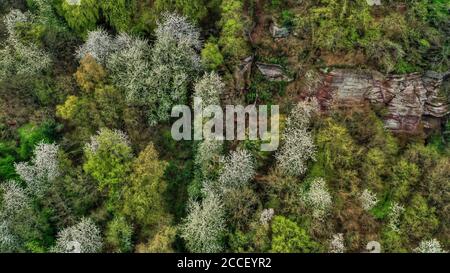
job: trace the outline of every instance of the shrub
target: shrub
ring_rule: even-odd
[[[275,216],[272,222],[272,245],[271,252],[280,253],[312,253],[320,251],[320,246],[317,242],[312,241],[304,229],[300,227],[294,222],[282,216]]]
[[[97,27],[97,23],[100,17],[100,2],[96,0],[81,0],[77,3],[73,3],[73,1],[63,0],[59,0],[62,13],[67,22],[69,26],[77,32],[82,35],[86,35],[88,31],[93,30]]]
[[[217,43],[211,42],[209,42],[205,44],[204,48],[201,53],[202,61],[203,64],[206,69],[211,70],[215,70],[219,68],[223,63],[224,59]]]
[[[133,249],[133,244],[132,240],[133,230],[132,226],[126,221],[124,217],[115,217],[112,221],[108,223],[106,234],[105,242],[110,249],[114,252],[124,253],[129,252]]]
[[[105,17],[107,22],[118,32],[128,31],[131,26],[131,18],[133,9],[134,1],[124,0],[117,0],[113,1],[109,0],[101,0],[100,5],[102,12]]]

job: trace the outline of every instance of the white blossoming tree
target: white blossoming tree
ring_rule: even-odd
[[[419,253],[448,253],[442,247],[439,241],[435,239],[430,239],[432,240],[425,240],[421,241],[419,246],[415,249],[414,248],[414,252]]]
[[[158,40],[172,40],[177,43],[183,43],[191,48],[196,50],[200,50],[202,45],[200,38],[200,32],[193,24],[189,22],[187,18],[174,13],[164,13],[160,21],[156,30],[155,29],[155,34]]]
[[[0,220],[0,252],[13,252],[17,249],[19,248],[19,244],[18,240],[14,234],[10,231],[9,224],[7,220]]]
[[[36,232],[34,227],[35,219],[32,208],[30,196],[28,194],[16,181],[9,181],[7,182],[3,182],[0,186],[0,204],[0,252],[16,252],[22,250],[22,244],[30,235],[33,236]]]
[[[70,5],[80,5],[81,4],[81,0],[66,0],[66,2]]]
[[[30,162],[15,163],[15,168],[16,172],[27,185],[27,189],[33,194],[37,196],[42,196],[53,181],[57,178],[59,174],[58,145],[54,144],[39,143],[34,150],[34,156]]]
[[[222,237],[225,231],[225,218],[224,207],[219,197],[215,194],[209,191],[201,203],[193,201],[190,202],[188,208],[188,215],[181,226],[181,236],[186,242],[186,246],[191,252],[198,253],[216,253],[223,250]]]
[[[299,176],[305,173],[307,169],[307,162],[311,159],[315,160],[316,148],[312,136],[308,129],[311,118],[318,108],[317,100],[313,100],[310,102],[302,102],[298,103],[291,112],[286,122],[286,128],[282,135],[283,143],[280,149],[276,155],[277,163],[278,168],[286,175],[295,176]]]
[[[23,13],[18,10],[13,10],[3,18],[8,34],[4,47],[0,49],[0,81],[4,80],[13,75],[31,77],[44,71],[50,67],[52,61],[50,55],[33,43],[29,43],[25,44],[20,41],[16,31],[16,27],[18,23],[30,22],[33,20],[28,13]]]
[[[221,77],[215,72],[207,73],[195,84],[195,91],[194,96],[202,99],[204,107],[211,105],[220,105],[220,96],[224,91],[225,85],[222,81]]]
[[[312,118],[319,110],[319,106],[318,102],[316,98],[312,98],[309,100],[305,100],[298,103],[296,105],[291,111],[289,116],[286,122],[286,127],[291,128],[303,129],[307,129],[310,123]]]
[[[375,207],[378,202],[378,198],[377,198],[376,194],[371,191],[367,189],[365,189],[361,194],[359,197],[359,199],[364,210],[368,211]]]
[[[325,215],[326,216],[330,209],[332,205],[332,198],[325,181],[323,178],[317,178],[312,181],[309,190],[305,193],[303,197],[305,203],[312,212],[313,217],[322,221]]]
[[[211,139],[206,139],[198,145],[197,151],[195,157],[195,165],[199,168],[203,178],[205,178],[212,174],[215,165],[219,160],[223,150],[223,142]]]
[[[5,183],[2,183],[0,187],[3,193],[2,202],[2,215],[4,216],[13,214],[26,208],[29,206],[30,199],[26,192],[17,182],[13,181],[9,181]]]
[[[187,92],[188,86],[200,69],[200,61],[197,51],[201,47],[199,31],[183,17],[173,14],[165,14],[156,31],[156,41],[152,50],[146,41],[125,34],[121,34],[114,39],[105,31],[101,29],[90,32],[86,43],[79,49],[77,54],[80,59],[90,53],[98,62],[106,66],[110,72],[114,83],[125,91],[127,100],[133,104],[149,106],[149,119],[151,124],[155,124],[159,121],[168,119],[171,107],[176,103],[185,103],[187,99]]]
[[[218,179],[218,190],[224,192],[230,189],[234,189],[239,188],[246,185],[254,176],[256,171],[256,167],[254,159],[250,152],[246,150],[242,149],[243,150],[232,151],[223,161],[223,166],[220,175]]]
[[[400,223],[400,218],[405,209],[404,208],[404,207],[400,205],[396,202],[394,202],[391,206],[388,216],[388,227],[392,229],[393,231],[398,232],[400,231],[399,227]]]
[[[103,245],[100,230],[91,219],[87,218],[83,218],[79,223],[73,226],[66,228],[62,230],[57,234],[57,238],[56,245],[52,248],[52,252],[63,253],[96,253],[101,251]]]
[[[260,217],[260,223],[264,225],[268,225],[271,221],[274,216],[274,209],[272,208],[268,208],[270,209],[265,209],[261,212]]]
[[[148,107],[149,113],[149,123],[154,126],[160,121],[167,121],[170,116],[170,111],[175,104],[186,104],[188,89],[201,70],[201,62],[198,52],[201,48],[200,33],[185,17],[174,14],[168,13],[163,15],[155,31],[156,39],[154,46],[150,48],[148,41],[120,33],[115,39],[104,30],[100,29],[88,33],[88,38],[84,45],[80,47],[77,53],[79,60],[88,54],[95,58],[99,63],[107,67],[111,74],[111,78],[115,85],[124,90],[128,102],[136,105]]]
[[[167,121],[170,116],[170,111],[173,105],[186,103],[188,88],[193,79],[197,77],[198,73],[201,69],[201,63],[198,51],[201,46],[199,31],[184,17],[174,14],[164,14],[162,19],[155,32],[156,36],[156,41],[152,50],[151,61],[153,67],[147,80],[148,90],[148,94],[142,98],[147,105],[150,106],[149,118],[150,124],[155,124],[161,121]]]
[[[217,164],[221,156],[223,149],[223,141],[217,140],[212,136],[205,136],[205,140],[198,144],[195,158],[195,162],[200,171],[202,177],[199,179],[206,179],[215,175]],[[225,87],[219,75],[214,72],[207,73],[195,84],[194,91],[194,97],[202,99],[203,107],[206,107],[212,105],[220,105],[220,96],[223,92]]]
[[[305,173],[307,169],[307,164],[308,160],[315,158],[316,150],[312,137],[310,132],[302,129],[293,129],[287,128],[283,134],[284,141],[281,147],[276,156],[278,168],[286,175],[297,176],[301,175]]]
[[[344,237],[342,233],[337,233],[339,234],[334,234],[329,246],[329,253],[344,253],[346,249],[344,243]]]
[[[78,49],[76,54],[78,59],[82,59],[88,54],[92,56],[99,63],[104,65],[109,57],[113,52],[117,51],[117,45],[114,40],[112,36],[103,29],[96,29],[98,30],[88,32],[88,37],[85,43]]]
[[[3,21],[5,25],[7,32],[9,36],[7,37],[10,39],[17,39],[16,35],[16,25],[19,23],[29,22],[31,20],[30,15],[29,13],[24,13],[20,10],[14,9],[4,16]]]
[[[115,37],[113,37],[103,29],[88,32],[88,40],[78,49],[77,54],[78,59],[82,59],[87,55],[92,56],[96,61],[105,66],[109,71],[111,75],[111,79],[114,84],[125,92],[127,100],[134,103],[141,104],[148,100],[147,83],[151,71],[150,60],[151,49],[147,40],[132,36],[122,33]]]
[[[129,102],[135,102],[139,103],[146,100],[147,92],[147,87],[146,82],[149,76],[150,69],[151,69],[149,61],[150,55],[150,47],[147,40],[145,40],[125,34],[120,34],[114,41],[117,51],[111,54],[106,62],[106,66],[111,74],[111,78],[114,84],[125,91],[126,97]]]

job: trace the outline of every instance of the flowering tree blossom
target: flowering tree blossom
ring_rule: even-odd
[[[250,152],[246,150],[238,150],[230,153],[228,157],[223,160],[223,166],[220,175],[218,179],[218,185],[221,191],[225,191],[231,189],[238,188],[244,186],[254,177],[256,170],[254,159]]]
[[[211,72],[204,75],[195,85],[195,91],[194,96],[201,98],[203,103],[205,107],[212,105],[220,105],[220,96],[224,91],[225,85],[222,81],[221,77],[215,72]]]
[[[111,74],[111,78],[114,84],[125,91],[126,97],[129,102],[137,102],[138,104],[147,101],[147,82],[151,72],[150,61],[150,47],[147,40],[142,39],[123,33],[114,38],[103,29],[99,29],[94,31],[89,32],[87,41],[77,50],[77,56],[80,60],[89,54],[101,64],[106,66]]]
[[[286,127],[289,128],[303,129],[307,129],[310,123],[311,119],[319,110],[319,106],[318,102],[316,98],[311,98],[309,101],[305,100],[298,103],[292,110],[286,122]]]
[[[1,184],[0,187],[3,193],[2,201],[3,199],[1,214],[3,216],[15,213],[24,209],[28,207],[30,203],[29,197],[24,189],[15,181],[10,181]]]
[[[198,253],[216,253],[223,250],[223,246],[221,240],[225,230],[225,218],[224,207],[219,197],[215,194],[209,191],[201,203],[190,201],[188,208],[188,215],[185,219],[181,227],[181,237],[186,241],[186,245],[191,252]]]
[[[389,211],[388,218],[388,226],[394,231],[399,232],[400,219],[401,215],[405,209],[404,208],[404,207],[400,205],[396,202],[394,202],[391,206],[390,213]]]
[[[18,240],[14,234],[12,234],[11,230],[10,230],[8,222],[5,220],[0,220],[0,252],[12,252],[16,249],[17,249],[19,244]]]
[[[0,252],[13,252],[18,251],[21,247],[21,235],[24,235],[22,231],[27,232],[32,225],[33,221],[32,212],[31,201],[26,191],[15,181],[9,181],[1,184],[0,187],[0,191],[2,194],[0,212]]]
[[[158,21],[158,26],[155,32],[157,39],[168,39],[173,40],[177,43],[182,43],[196,50],[201,50],[200,34],[199,30],[189,22],[187,18],[173,13],[166,13],[162,15],[162,20]]]
[[[4,16],[3,21],[5,25],[7,32],[9,36],[9,39],[16,39],[16,26],[18,23],[22,23],[31,21],[30,15],[27,11],[27,13],[23,13],[22,11],[15,9],[14,9]]]
[[[96,154],[100,147],[104,144],[106,145],[109,141],[110,142],[127,146],[130,146],[130,142],[128,137],[123,131],[117,130],[111,130],[102,128],[98,131],[96,135],[92,136],[91,137],[91,142],[87,143],[85,147],[90,153],[95,154]]]
[[[18,23],[31,22],[32,20],[31,16],[27,13],[23,13],[18,10],[13,10],[3,18],[8,34],[5,45],[0,51],[0,80],[3,80],[12,75],[25,76],[29,77],[37,74],[49,68],[51,64],[51,59],[48,53],[38,48],[38,46],[32,43],[24,44],[18,39],[15,27]]]
[[[96,253],[101,251],[103,245],[101,236],[99,228],[95,224],[91,219],[87,218],[83,218],[79,223],[73,226],[66,228],[62,230],[57,234],[57,238],[56,245],[53,247],[52,252],[63,253],[70,253],[74,252],[87,253]]]
[[[378,203],[378,199],[376,195],[374,193],[367,189],[365,189],[359,197],[359,199],[364,210],[368,211],[372,209]]]
[[[98,30],[88,32],[88,37],[86,41],[77,51],[76,56],[81,60],[88,54],[94,58],[100,63],[104,65],[109,57],[113,52],[117,51],[117,45],[111,35],[108,34],[105,30],[101,29],[96,29]]]
[[[155,45],[151,49],[147,41],[121,33],[115,39],[104,30],[100,29],[89,32],[87,41],[80,48],[77,53],[78,58],[81,59],[88,54],[92,55],[99,63],[106,66],[111,74],[111,78],[115,85],[124,90],[128,102],[133,104],[147,107],[149,111],[149,123],[154,126],[160,121],[167,121],[170,116],[170,111],[173,105],[186,103],[189,86],[196,77],[201,69],[201,63],[198,51],[201,46],[199,30],[188,22],[187,18],[174,14],[164,14],[155,31],[156,38]]]
[[[441,246],[440,242],[439,241],[435,239],[430,239],[432,240],[425,240],[421,241],[419,246],[415,249],[414,248],[414,252],[419,253],[447,253]]]
[[[57,178],[59,174],[58,145],[53,144],[39,143],[34,150],[34,156],[30,162],[15,163],[15,170],[22,180],[26,182],[29,190],[34,194],[38,196],[42,196],[48,188],[51,182]]]
[[[317,219],[322,220],[323,218],[328,212],[331,207],[332,203],[332,199],[326,184],[326,181],[322,178],[318,178],[313,180],[308,191],[305,194],[303,198],[307,206],[311,209],[313,213],[313,217]]]
[[[268,208],[270,209],[265,209],[261,212],[260,219],[260,223],[264,225],[268,225],[272,219],[274,215],[274,209],[272,208]]]
[[[293,129],[287,128],[283,134],[284,143],[283,143],[276,156],[278,168],[286,175],[297,176],[301,175],[305,173],[307,169],[307,161],[311,159],[315,160],[316,149],[310,132],[302,129]]]
[[[0,61],[0,63],[6,66],[0,69],[0,78],[10,74],[13,74],[21,76],[26,76],[30,77],[39,73],[45,70],[50,67],[51,63],[51,59],[49,55],[44,51],[38,48],[36,45],[32,44],[25,45],[19,42],[13,44],[7,45],[4,49],[0,50],[0,55],[5,55],[5,60]]]
[[[154,125],[160,121],[166,121],[170,116],[170,111],[173,105],[186,103],[188,90],[190,84],[197,76],[201,68],[201,61],[198,52],[201,46],[199,30],[188,22],[186,18],[175,14],[168,14],[164,15],[155,32],[156,36],[156,41],[152,50],[151,61],[153,67],[147,80],[148,92],[146,96],[142,98],[147,105],[150,106],[149,119],[150,124]]]
[[[334,234],[329,246],[329,253],[344,253],[346,249],[344,243],[344,237],[342,233],[337,233],[339,234]]]
[[[291,112],[286,122],[286,128],[282,136],[284,142],[281,147],[276,156],[278,168],[286,175],[297,176],[304,174],[307,169],[307,161],[311,159],[315,159],[316,150],[311,133],[308,130],[311,118],[318,108],[316,99],[309,102],[304,101],[297,104]]]
[[[142,39],[130,36],[127,34],[120,34],[114,41],[117,51],[111,54],[106,62],[106,66],[111,74],[111,78],[114,84],[125,91],[126,97],[129,102],[140,102],[147,99],[146,98],[147,87],[146,82],[149,76],[150,66],[149,60],[150,56],[150,47],[147,40]]]
[[[212,171],[213,166],[215,162],[219,159],[223,149],[223,142],[212,139],[206,139],[198,145],[197,152],[195,156],[195,163],[201,171],[203,177],[207,177]]]

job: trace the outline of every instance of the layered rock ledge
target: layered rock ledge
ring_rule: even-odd
[[[421,125],[430,129],[440,126],[440,121],[450,113],[449,109],[448,98],[440,92],[443,81],[450,74],[438,73],[429,71],[423,74],[417,73],[402,75],[391,75],[385,76],[377,72],[369,71],[360,71],[341,69],[337,69],[322,75],[320,87],[316,91],[316,95],[320,102],[323,108],[328,109],[335,105],[341,106],[359,104],[367,101],[372,104],[383,105],[387,108],[388,113],[385,119],[385,127],[393,131],[413,132]]]

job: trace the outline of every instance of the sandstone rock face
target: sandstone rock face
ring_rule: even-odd
[[[288,81],[286,82],[292,81],[285,73],[283,69],[284,68],[279,65],[271,64],[259,63],[259,61],[256,65],[258,69],[263,75],[265,78],[271,81]]]
[[[322,84],[316,95],[320,102],[323,108],[329,108],[333,105],[342,105],[364,103],[364,100],[374,104],[387,106],[388,114],[385,121],[385,126],[392,131],[414,132],[420,124],[428,128],[436,127],[440,123],[432,120],[445,118],[449,113],[448,99],[443,97],[439,91],[443,81],[445,74],[430,72],[423,74],[416,73],[404,75],[395,75],[385,76],[379,73],[370,71],[361,71],[339,69],[323,75]]]

